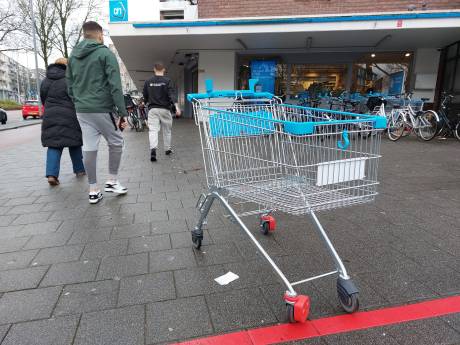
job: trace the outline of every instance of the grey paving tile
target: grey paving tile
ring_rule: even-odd
[[[24,269],[4,271],[0,271],[0,292],[4,292],[20,290],[27,289],[36,288],[48,269],[48,266],[44,266],[38,267]]]
[[[172,299],[176,298],[173,275],[173,272],[162,272],[162,273],[134,276],[120,279],[120,290],[118,302],[118,307],[123,306],[148,303]]]
[[[150,234],[150,224],[148,223],[144,224],[140,223],[139,224],[135,224],[120,226],[115,226],[114,228],[111,236],[113,239],[128,238],[151,235]]]
[[[249,327],[253,327],[265,325],[273,323],[277,321],[275,316],[265,301],[260,296],[260,291],[252,289],[243,289],[222,293],[207,295],[205,296],[208,304],[212,321],[216,331],[220,332]]]
[[[144,306],[134,306],[125,308],[89,313],[82,316],[74,345],[144,345]]]
[[[214,279],[228,272],[220,265],[215,266],[190,268],[182,270],[174,271],[176,289],[178,297],[187,297],[213,293],[227,291],[232,289],[231,285],[222,286],[215,282]]]
[[[418,281],[411,275],[407,273],[397,273],[390,271],[382,271],[378,272],[375,272],[360,276],[366,283],[393,304],[397,303],[401,303],[423,299],[431,297],[436,297],[435,293],[429,286],[425,285]]]
[[[115,214],[98,217],[96,226],[98,227],[103,226],[118,226],[132,224],[134,219],[134,214],[130,213],[119,213]]]
[[[0,226],[4,226],[5,227],[13,223],[13,221],[19,216],[17,215],[3,215],[1,216],[0,217]]]
[[[327,343],[321,338],[309,338],[311,339],[307,339],[289,342],[280,343],[279,345],[327,345]]]
[[[97,275],[97,279],[109,279],[118,278],[126,276],[138,275],[148,273],[148,256],[147,252],[142,254],[137,254],[124,256],[108,257],[102,260],[99,271]]]
[[[187,232],[173,233],[170,234],[173,249],[174,248],[188,248],[192,247],[191,233],[188,230]],[[202,244],[205,246],[212,244],[213,244],[211,237],[206,229],[203,232],[203,240]]]
[[[159,251],[171,249],[171,243],[168,233],[163,235],[149,236],[143,236],[129,239],[128,253],[136,253],[154,251]]]
[[[35,196],[24,196],[26,197],[22,197],[10,198],[5,204],[4,202],[3,206],[14,206],[21,205],[32,204],[39,198]]]
[[[22,248],[25,244],[30,238],[31,237],[21,237],[17,238],[13,238],[1,239],[0,242],[0,253],[5,253],[17,251],[21,250]]]
[[[71,246],[67,246],[48,248],[41,249],[37,255],[34,259],[32,263],[33,266],[38,265],[45,265],[79,260],[81,254],[83,250],[83,245],[75,245]]]
[[[19,215],[12,223],[14,225],[32,224],[40,222],[45,222],[50,216],[52,212],[36,212],[32,213],[28,213]]]
[[[23,229],[21,229],[18,233],[18,235],[23,236],[28,236],[45,234],[52,233],[56,232],[62,223],[62,221],[47,221],[49,222],[34,223],[25,225]]]
[[[460,274],[458,269],[460,261],[458,258],[456,268],[457,266],[457,271],[445,266],[442,262],[434,262],[430,265],[424,265],[421,270],[417,275],[417,279],[426,286],[437,293],[441,295],[449,295],[456,294],[460,293]]]
[[[166,211],[138,211],[134,213],[134,223],[155,223],[159,221],[168,221],[168,215]]]
[[[69,284],[77,283],[82,282],[87,282],[95,279],[96,273],[99,265],[99,261],[92,261],[84,260],[82,261],[71,262],[63,263],[53,264],[50,269],[41,283],[41,286],[47,286]]]
[[[8,226],[0,226],[0,239],[10,238],[21,237],[20,231],[26,226],[23,225],[12,225]]]
[[[86,211],[86,206],[84,207],[75,207],[62,210],[55,211],[50,217],[49,220],[51,221],[64,220],[79,219],[83,219]]]
[[[105,281],[101,281],[85,283],[75,284],[65,286],[53,314],[59,316],[63,315],[77,314],[103,310],[108,309],[112,309],[116,307],[118,291],[119,291],[119,281],[107,280]]]
[[[32,260],[38,252],[38,250],[29,250],[27,251],[20,251],[0,254],[0,270],[9,270],[28,267]]]
[[[183,248],[181,249],[175,249],[150,253],[150,272],[157,272],[175,270],[196,266],[196,262],[192,248]]]
[[[87,259],[102,258],[112,256],[126,255],[128,244],[128,239],[119,239],[115,240],[100,242],[93,242],[86,245],[81,258]]]
[[[6,335],[10,327],[10,325],[1,325],[0,328],[0,341],[2,341]]]
[[[365,330],[339,334],[323,337],[323,340],[329,345],[366,345],[370,344],[375,345],[400,345],[388,332],[389,328],[385,327],[380,327],[375,329],[367,329]]]
[[[201,296],[155,303],[147,305],[147,332],[146,337],[147,343],[153,343],[170,341],[207,335],[213,332],[212,327],[204,298]]]
[[[387,333],[397,340],[398,344],[404,345],[433,344],[431,345],[452,344],[456,344],[460,343],[460,333],[448,326],[443,320],[437,318],[424,320],[414,321],[396,325],[389,328]]]
[[[440,319],[447,323],[447,324],[458,332],[460,333],[460,313],[454,313],[456,314],[451,314],[441,317]]]
[[[147,213],[152,211],[151,204],[150,202],[138,202],[135,204],[129,204],[123,205],[121,206],[121,210],[122,212],[131,213]]]
[[[32,238],[28,241],[24,247],[24,249],[32,249],[45,248],[65,245],[70,238],[72,234],[69,232],[54,232],[54,233],[39,235],[32,236]]]
[[[27,321],[44,318],[49,318],[61,291],[61,287],[48,287],[50,288],[36,289],[5,293],[0,300],[0,324],[11,323],[22,321]]]
[[[147,202],[152,202],[159,203],[163,201],[166,201],[166,197],[165,193],[164,193],[158,192],[160,193],[155,193],[139,194],[138,197],[137,201],[142,203]]]
[[[182,232],[188,232],[189,230],[185,221],[185,220],[178,220],[174,221],[153,221],[152,223],[151,230],[153,235],[160,234],[166,234]]]
[[[201,247],[201,250],[195,252],[198,265],[205,266],[234,262],[242,260],[238,250],[234,243],[226,243],[228,244],[223,244],[204,246]]]
[[[8,210],[7,214],[15,215],[14,214],[20,215],[26,213],[32,213],[36,212],[41,211],[43,205],[39,204],[27,204],[23,205],[19,205],[11,207],[8,208]],[[46,211],[48,210],[43,210]]]
[[[79,317],[77,316],[70,316],[66,317],[54,318],[44,320],[28,322],[13,325],[7,336],[2,344],[7,345],[71,345],[76,331]]]
[[[93,228],[87,229],[81,228],[74,231],[71,237],[68,242],[68,244],[78,244],[82,243],[82,244],[94,242],[105,241],[109,241],[112,230],[112,227],[100,227],[98,228]]]

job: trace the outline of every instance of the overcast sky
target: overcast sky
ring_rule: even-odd
[[[5,54],[18,61],[23,65],[29,68],[35,68],[35,60],[33,52],[17,51],[10,52],[5,52]],[[102,1],[101,10],[101,15],[98,21],[104,29],[104,31],[108,33],[108,11],[109,13],[108,5],[108,1]],[[60,52],[54,49],[49,61],[52,62],[61,56]],[[42,59],[38,55],[38,64],[40,68],[44,68],[44,63]],[[105,44],[108,45],[111,41],[108,35],[104,39]],[[0,6],[4,4],[4,2],[0,0]],[[82,21],[84,17],[84,13],[82,13]]]

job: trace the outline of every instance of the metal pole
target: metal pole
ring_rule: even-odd
[[[38,60],[38,56],[36,40],[36,35],[35,20],[34,15],[33,4],[32,0],[29,0],[29,5],[30,9],[32,26],[33,40],[34,51],[35,61],[35,69],[36,87],[36,91],[37,99],[39,99],[40,81],[39,81]],[[41,113],[41,106],[39,106],[39,115],[43,115]]]

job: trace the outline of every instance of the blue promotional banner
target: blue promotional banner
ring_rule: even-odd
[[[270,60],[265,61],[259,60],[255,60],[251,62],[251,79],[258,79],[258,86],[256,91],[261,92],[265,92],[274,93],[275,91],[276,66],[276,61]]]
[[[109,2],[110,22],[121,22],[128,21],[128,0],[110,0]]]
[[[403,93],[404,91],[405,73],[404,71],[400,71],[395,73],[390,74],[390,84],[388,94],[391,95],[398,95]]]

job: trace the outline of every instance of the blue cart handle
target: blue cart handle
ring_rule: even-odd
[[[258,82],[258,79],[250,79],[249,82],[250,90],[213,90],[213,80],[209,79],[205,81],[206,89],[206,93],[200,93],[188,94],[187,97],[188,101],[200,99],[219,98],[260,98],[271,99],[275,96],[271,93],[265,92],[256,92],[255,87]]]

